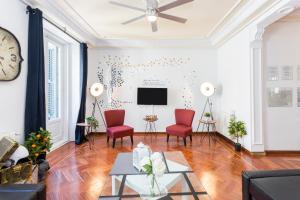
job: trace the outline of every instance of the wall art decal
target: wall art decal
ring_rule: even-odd
[[[192,109],[193,108],[192,93],[191,89],[188,87],[189,88],[185,87],[184,86],[182,93],[183,93],[182,97],[184,105],[184,108],[188,109]]]
[[[147,115],[154,114],[158,116],[157,131],[164,131],[166,126],[174,123],[174,109],[179,108],[198,110],[204,106],[205,101],[205,97],[201,95],[200,88],[201,83],[208,81],[215,83],[217,80],[215,70],[217,70],[216,57],[216,52],[209,50],[203,50],[184,48],[173,49],[169,48],[103,48],[99,49],[91,49],[91,59],[89,71],[89,82],[93,82],[98,81],[103,83],[105,89],[99,100],[99,102],[103,110],[112,109],[126,109],[126,123],[132,125],[138,131],[143,131],[145,127],[142,119]],[[137,87],[151,87],[168,88],[168,106],[137,105]],[[195,120],[199,120],[201,114],[197,111],[195,116]],[[216,102],[217,96],[213,96],[212,101]],[[91,112],[89,107],[87,107],[87,112]]]
[[[116,67],[112,67],[111,70],[111,77],[110,86],[113,91],[114,86],[115,87],[122,87],[123,82],[124,84],[123,76],[122,78],[123,71],[120,69]]]
[[[143,80],[143,86],[164,86],[165,85],[164,81],[156,79],[146,79],[148,80]]]

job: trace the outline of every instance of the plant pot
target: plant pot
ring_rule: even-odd
[[[39,155],[38,156],[36,160],[38,161],[41,160],[46,160],[46,152],[44,152]]]
[[[235,143],[235,151],[236,151],[240,152],[241,150],[241,144],[239,143]]]

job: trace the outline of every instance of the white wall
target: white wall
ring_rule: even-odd
[[[264,118],[265,146],[266,150],[300,150],[300,136],[299,132],[300,128],[300,108],[297,104],[297,88],[300,87],[300,78],[297,74],[297,67],[300,67],[300,58],[299,54],[300,50],[300,22],[276,22],[267,28],[263,38],[264,44],[264,109],[265,113]],[[276,87],[280,88],[284,87],[293,88],[293,105],[290,107],[268,107],[267,96],[267,88],[273,88]],[[282,66],[293,66],[293,80],[286,81],[282,80],[274,81],[268,81],[268,76],[267,72],[268,66],[277,66],[280,70]]]
[[[196,131],[199,119],[204,105],[205,99],[200,92],[200,84],[207,81],[217,84],[217,57],[216,50],[208,48],[96,48],[94,49],[89,49],[89,62],[88,87],[95,82],[99,82],[99,73],[104,76],[103,83],[109,87],[102,96],[101,99],[105,102],[102,104],[104,108],[109,108],[109,102],[112,96],[116,101],[113,102],[113,108],[122,108],[126,109],[126,123],[134,127],[136,132],[144,131],[145,125],[142,119],[146,114],[152,114],[152,106],[138,106],[136,101],[137,95],[137,87],[164,87],[168,88],[168,106],[154,106],[154,114],[158,115],[159,120],[157,123],[157,131],[165,131],[165,127],[174,123],[174,108],[191,108],[195,110],[196,114],[193,125],[194,131]],[[88,94],[87,105],[87,115],[91,115],[92,103],[92,98]],[[110,82],[112,80],[116,81],[116,86],[114,86],[111,94],[106,91],[111,91]],[[112,77],[111,72],[112,69],[121,74]],[[214,105],[217,105],[216,101],[217,95],[213,97]],[[216,114],[217,107],[213,107]],[[100,130],[104,131],[103,125]],[[97,116],[100,119],[99,113]]]
[[[0,0],[1,4],[5,5],[5,9],[0,12],[0,26],[12,32],[18,38],[22,52],[22,56],[24,60],[21,67],[21,72],[19,76],[16,80],[7,82],[0,82],[0,138],[4,136],[9,136],[22,143],[24,139],[24,118],[27,75],[27,69],[28,29],[28,16],[26,13],[26,6],[18,0]],[[79,44],[62,32],[53,27],[47,23],[44,23],[44,28],[62,38],[66,40],[69,44],[68,52],[69,56],[69,67],[70,65],[69,74],[68,87],[70,87],[69,94],[72,98],[68,99],[69,103],[69,115],[68,134],[70,140],[74,140],[75,124],[77,119],[80,95],[79,84]]]
[[[251,110],[250,103],[251,98],[250,97],[250,52],[249,33],[248,29],[245,29],[239,33],[220,47],[218,49],[218,83],[222,85],[222,89],[220,97],[220,111],[219,132],[229,138],[228,132],[227,128],[229,119],[231,114],[235,113],[238,120],[243,120],[247,126],[248,134],[250,131],[251,121],[250,114]],[[250,150],[251,148],[251,137],[249,133],[248,135],[243,138],[242,142],[245,147]]]
[[[21,142],[23,141],[24,121],[25,100],[26,88],[27,66],[27,57],[28,23],[28,16],[26,13],[26,6],[17,0],[0,0],[0,5],[5,5],[5,9],[0,12],[0,26],[8,30],[14,34],[19,41],[21,48],[22,52],[22,56],[24,60],[21,67],[21,72],[19,76],[16,80],[7,82],[0,82],[0,137],[4,135],[9,135],[15,138]],[[19,135],[15,136],[15,133]]]

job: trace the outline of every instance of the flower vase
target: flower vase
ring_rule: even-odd
[[[168,193],[166,188],[160,184],[158,182],[158,178],[154,175],[152,174],[148,176],[149,186],[149,194],[146,195],[149,197],[145,199],[155,199],[163,197],[167,195],[167,193]]]

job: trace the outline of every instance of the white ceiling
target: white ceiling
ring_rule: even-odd
[[[73,13],[72,16],[78,18],[78,21],[84,22],[94,34],[101,38],[144,39],[185,39],[202,38],[206,37],[224,16],[236,5],[239,0],[195,0],[182,6],[165,11],[164,13],[186,18],[189,20],[184,24],[183,24],[159,18],[158,23],[158,32],[152,33],[150,25],[145,18],[127,25],[122,25],[121,23],[144,13],[110,4],[108,0],[66,0],[60,1],[56,0],[56,2],[65,3],[62,7],[66,13]],[[131,5],[136,7],[145,8],[145,0],[114,0],[121,3]],[[160,0],[160,6],[171,2],[175,0]]]

